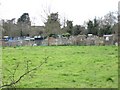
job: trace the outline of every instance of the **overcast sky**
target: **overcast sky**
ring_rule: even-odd
[[[48,12],[50,9],[50,12],[58,12],[61,19],[61,21],[62,21],[64,17],[69,20],[72,20],[74,24],[81,24],[81,26],[84,22],[85,21],[89,21],[87,20],[92,19],[96,16],[97,17],[101,17],[108,13],[110,11],[117,11],[118,9],[118,1],[120,0],[0,0],[0,19],[10,19],[14,18],[18,19],[23,13],[29,13],[31,19],[34,24],[35,22],[35,25],[43,25],[42,21],[43,21],[42,15],[44,17],[44,10]]]

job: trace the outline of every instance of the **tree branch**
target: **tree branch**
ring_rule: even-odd
[[[35,67],[32,69],[26,72],[19,77],[16,81],[12,82],[9,84],[7,84],[0,86],[0,88],[7,87],[14,85],[19,82],[22,78],[31,72],[38,69],[39,68],[45,63],[46,63],[46,62],[48,58],[49,57],[46,57],[44,62],[42,62],[39,66]]]

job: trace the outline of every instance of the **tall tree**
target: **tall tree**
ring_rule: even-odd
[[[116,25],[118,21],[117,18],[118,18],[115,12],[109,12],[109,13],[104,16],[104,17],[99,19],[99,26],[100,30],[99,31],[99,35],[102,36],[105,34],[105,35],[108,34],[114,34],[114,29],[113,31],[114,25]]]
[[[60,22],[58,17],[58,13],[51,13],[48,17],[47,22],[45,22],[45,33],[48,37],[50,34],[60,34],[61,33],[60,26]]]
[[[94,26],[93,21],[89,20],[87,24],[88,34],[93,34],[93,28]]]
[[[48,16],[47,21],[43,24],[45,24],[45,33],[44,31],[45,34],[48,38],[48,45],[49,47],[50,40],[49,36],[50,37],[54,35],[55,37],[56,35],[61,33],[60,22],[59,18],[58,17],[58,12],[56,13],[52,13],[49,15]]]
[[[99,23],[97,19],[95,18],[94,17],[94,22],[93,29],[93,33],[94,35],[98,35],[99,33]]]
[[[109,25],[112,26],[118,22],[117,13],[115,12],[111,12],[107,13],[104,17],[104,23]]]
[[[73,21],[71,21],[67,20],[67,28],[66,26],[67,33],[71,34],[72,36],[73,32]]]
[[[30,18],[28,13],[23,13],[21,17],[18,19],[18,23],[32,24],[30,22]]]
[[[23,13],[18,20],[17,23],[20,33],[20,36],[29,36],[30,29],[31,27],[31,23],[30,18],[28,13]]]

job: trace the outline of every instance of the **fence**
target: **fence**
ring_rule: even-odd
[[[103,45],[114,45],[116,42],[113,35],[107,35],[103,37],[94,36],[90,36],[86,37],[86,35],[80,35],[76,36],[72,36],[68,38],[61,38],[63,37],[59,38],[61,37],[57,38],[49,37],[49,39],[47,38],[48,39],[38,40],[32,40],[34,41],[28,40],[29,41],[23,40],[14,40],[4,41],[4,40],[0,42],[1,44],[2,42],[2,46],[33,46],[35,44],[38,46],[45,46],[50,45],[50,46],[54,45],[58,46],[56,45],[98,45],[96,46]],[[109,38],[107,41],[108,36]]]

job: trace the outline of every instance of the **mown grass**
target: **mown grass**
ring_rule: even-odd
[[[36,66],[40,64],[40,62],[44,61],[44,58],[48,56],[49,57],[47,61],[42,67],[26,76],[17,84],[17,87],[32,88],[82,88],[117,88],[118,86],[118,48],[115,46],[41,46],[37,47],[17,47],[15,48],[11,47],[7,47],[3,48],[3,82],[6,83],[10,82],[10,78],[12,77],[10,73],[13,73],[15,68],[18,63],[20,64],[16,71],[15,78],[16,80],[22,74],[26,71],[26,64],[28,60],[29,62],[29,69],[31,69]],[[6,70],[7,67],[10,71]]]

